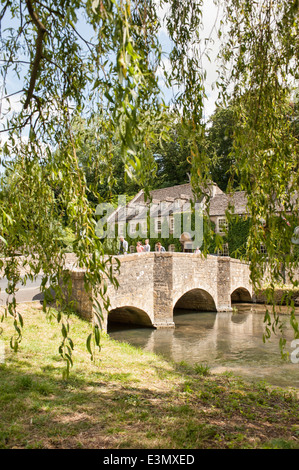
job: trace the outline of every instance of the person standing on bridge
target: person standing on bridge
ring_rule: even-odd
[[[144,252],[144,248],[140,241],[138,241],[137,244],[136,249],[138,253],[140,253]]]
[[[156,246],[156,251],[159,252],[163,252],[167,251],[165,249],[161,244],[161,242],[158,242]]]
[[[145,245],[143,246],[144,250],[144,252],[150,252],[150,248],[149,239],[146,239],[145,241]]]
[[[123,254],[127,254],[128,248],[128,243],[124,238],[122,235],[120,238],[120,243],[119,250],[118,254],[120,255]]]

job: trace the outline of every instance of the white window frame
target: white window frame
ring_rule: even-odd
[[[120,236],[124,236],[125,234],[125,223],[123,222],[121,223],[119,223],[118,226],[118,235]]]
[[[229,256],[229,250],[228,243],[224,243],[222,246],[222,250],[218,249],[218,256]]]
[[[147,234],[147,220],[143,220],[140,225],[141,225],[141,230],[142,234]]]
[[[156,219],[155,220],[155,232],[157,233],[161,233],[162,229],[162,219],[158,218]],[[160,224],[160,229],[159,227]]]
[[[129,233],[133,235],[134,234],[136,233],[136,229],[137,225],[136,221],[134,222],[129,222]]]
[[[227,231],[228,227],[228,223],[227,219],[222,217],[217,220],[218,233],[225,233]]]
[[[266,255],[267,255],[267,249],[265,245],[261,243],[260,246],[260,253]]]

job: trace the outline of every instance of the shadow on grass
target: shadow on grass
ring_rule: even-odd
[[[264,384],[250,385],[235,377],[221,376],[203,376],[185,364],[173,364],[172,368],[160,366],[151,366],[160,382],[172,380],[173,387],[167,387],[163,390],[144,386],[133,380],[130,373],[114,373],[95,371],[90,378],[83,368],[78,368],[67,382],[57,377],[60,370],[50,365],[43,366],[40,373],[23,372],[22,367],[30,368],[30,361],[14,361],[8,366],[0,365],[0,406],[1,412],[0,435],[0,447],[41,448],[163,448],[168,449],[190,448],[243,448],[262,447],[271,448],[278,443],[285,448],[298,447],[298,402],[292,395],[270,390]]]
[[[59,354],[53,355],[59,342],[58,330],[61,326],[49,327],[40,313],[28,311],[26,332],[28,340],[21,355],[9,355],[7,364],[0,364],[0,448],[83,448],[112,449],[117,448],[142,449],[253,448],[278,446],[287,447],[298,447],[298,401],[292,395],[269,389],[263,384],[250,385],[231,375],[211,376],[207,367],[203,365],[191,366],[185,363],[172,363],[153,354],[149,355],[142,350],[107,338],[106,348],[107,356],[99,368],[91,367],[80,350],[84,348],[89,326],[86,322],[72,318],[72,333],[76,336],[77,360],[68,381],[62,381],[63,362]],[[36,330],[39,323],[43,329]]]

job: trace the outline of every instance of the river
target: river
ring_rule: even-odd
[[[204,364],[209,366],[211,373],[230,371],[251,381],[265,381],[270,384],[284,388],[292,388],[299,394],[299,364],[291,360],[291,356],[286,360],[282,359],[279,346],[279,337],[272,333],[270,340],[263,342],[265,305],[256,304],[235,304],[234,312],[195,312],[179,310],[175,311],[174,319],[175,329],[153,329],[110,324],[108,331],[110,337],[119,341],[125,341],[133,345],[161,355],[168,359],[178,362],[183,361],[190,364]],[[295,361],[299,357],[299,344],[293,349],[291,345],[293,332],[289,324],[287,316],[283,313],[280,317],[284,324],[283,335],[286,340],[286,350],[295,357]],[[299,308],[296,308],[296,318],[299,322]]]

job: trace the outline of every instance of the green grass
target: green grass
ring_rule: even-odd
[[[58,352],[61,326],[54,322],[48,322],[37,304],[21,305],[24,322],[23,339],[18,353],[13,353],[9,348],[9,340],[14,328],[8,318],[2,324],[4,331],[1,338],[5,343],[5,363],[0,365],[0,448],[101,448],[105,449],[122,448],[176,449],[217,448],[251,448],[274,449],[299,448],[298,414],[299,410],[298,398],[290,392],[271,388],[263,382],[249,384],[230,373],[219,375],[212,374],[207,364],[190,365],[184,362],[177,364],[169,362],[160,357],[124,343],[118,343],[103,333],[101,352],[95,363],[91,362],[85,346],[86,338],[90,331],[90,325],[74,315],[70,317],[70,335],[74,342],[74,363],[68,382],[62,379],[64,364]]]
[[[194,367],[195,372],[200,375],[205,376],[209,375],[210,373],[210,367],[206,364],[195,364]]]

